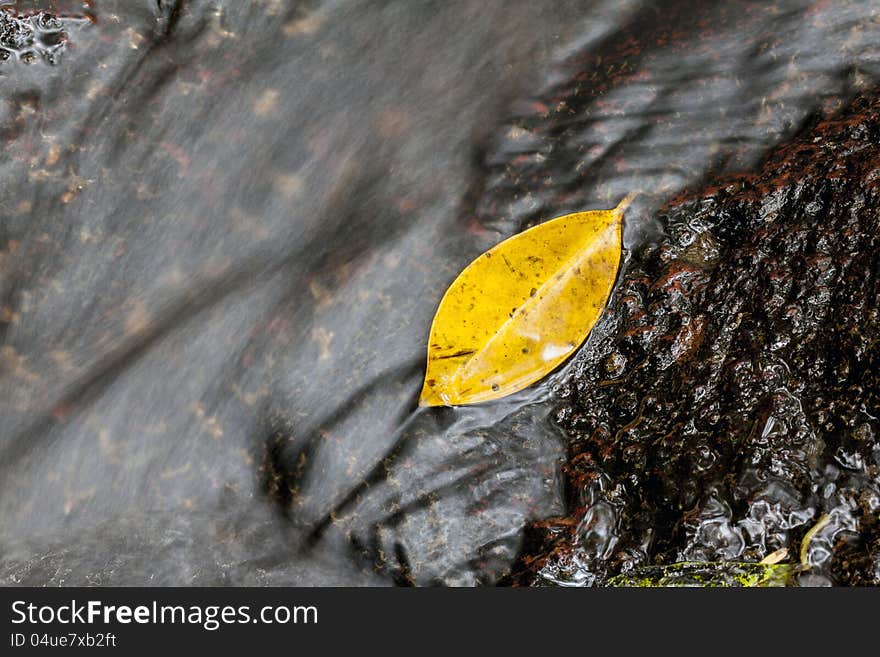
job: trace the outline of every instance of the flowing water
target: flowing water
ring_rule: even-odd
[[[613,207],[626,192],[641,192],[627,216],[625,265],[639,248],[670,239],[657,210],[674,195],[727,173],[748,171],[815,117],[835,112],[880,79],[880,8],[873,0],[831,2],[429,1],[32,0],[0,3],[0,552],[0,582],[35,584],[492,584],[521,557],[526,524],[568,512],[562,467],[571,436],[555,418],[572,366],[506,401],[461,409],[416,409],[430,320],[446,286],[475,255],[530,224],[574,210]],[[722,501],[705,514],[706,544],[731,546],[730,512]],[[740,558],[744,550],[692,548],[685,558]],[[546,580],[591,583],[588,568]],[[601,505],[594,505],[590,527],[613,523]]]

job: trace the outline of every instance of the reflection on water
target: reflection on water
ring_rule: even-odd
[[[643,192],[627,216],[627,247],[668,239],[652,212],[674,194],[719,172],[752,169],[769,147],[791,136],[814,114],[832,111],[877,79],[880,22],[873,2],[556,2],[372,2],[32,0],[4,3],[3,38],[25,53],[26,25],[50,21],[52,55],[29,64],[17,55],[0,62],[0,336],[0,539],[3,581],[37,583],[493,583],[519,554],[526,522],[563,513],[562,470],[567,437],[551,422],[554,391],[568,369],[510,400],[466,409],[416,409],[429,321],[446,286],[477,253],[536,221],[577,210],[610,207],[630,190]],[[751,532],[776,532],[808,519],[769,494],[749,525],[732,525],[723,499],[708,507],[682,552],[689,558],[728,558]],[[602,558],[615,546],[614,508],[594,504],[581,530],[592,558]],[[815,539],[815,560],[848,521],[841,515]],[[45,9],[59,18],[30,18]]]

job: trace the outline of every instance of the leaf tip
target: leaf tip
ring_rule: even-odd
[[[618,204],[615,209],[616,214],[622,214],[630,205],[634,199],[638,196],[638,192],[631,192],[624,197]]]

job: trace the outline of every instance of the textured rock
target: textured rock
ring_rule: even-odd
[[[775,150],[755,174],[723,178],[697,192],[682,195],[667,204],[660,216],[668,237],[637,251],[611,300],[609,311],[561,389],[557,420],[571,438],[567,466],[569,516],[536,525],[515,582],[589,583],[648,565],[685,561],[757,560],[783,546],[797,558],[802,537],[825,513],[829,516],[807,546],[812,578],[842,584],[880,584],[880,443],[876,437],[880,427],[880,313],[877,281],[880,265],[880,96],[871,91],[834,116],[815,121],[791,142]]]

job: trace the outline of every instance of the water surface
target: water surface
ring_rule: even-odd
[[[568,437],[551,422],[554,390],[567,371],[507,401],[468,409],[415,410],[430,319],[447,284],[476,254],[533,223],[574,210],[611,207],[628,191],[643,192],[627,217],[625,259],[641,244],[668,239],[654,211],[673,195],[724,171],[748,171],[816,114],[833,112],[876,81],[880,67],[880,17],[874,2],[512,2],[214,1],[95,0],[91,1],[4,2],[0,56],[0,401],[0,575],[6,583],[296,584],[494,583],[518,556],[526,522],[565,512],[560,470]]]

